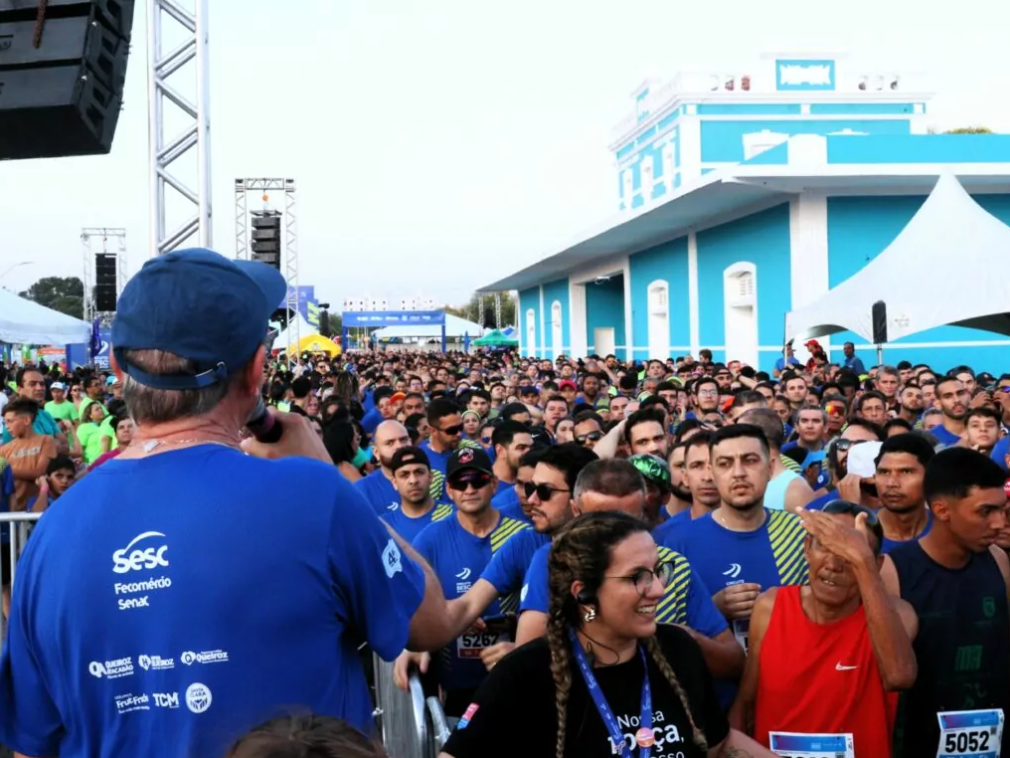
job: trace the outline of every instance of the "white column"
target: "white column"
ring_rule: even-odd
[[[792,309],[801,308],[817,300],[829,290],[828,208],[826,195],[807,192],[792,198],[790,202],[790,274]],[[830,347],[830,338],[818,338],[826,350]]]
[[[634,332],[632,306],[632,295],[630,265],[630,256],[624,258],[622,267],[623,271],[624,295],[624,310],[625,330],[624,339],[626,347],[625,356],[628,361],[633,360],[634,356]]]
[[[569,283],[570,342],[571,340],[570,352],[571,356],[577,359],[588,355],[588,328],[586,314],[586,289],[584,284],[573,283],[570,278]]]
[[[547,356],[546,345],[546,333],[545,328],[546,324],[545,315],[544,292],[542,283],[539,287],[539,310],[540,332],[540,339],[535,353],[538,358],[542,358]]]
[[[522,305],[522,299],[519,291],[516,291],[516,295],[515,299],[516,303],[515,307],[517,338],[518,338],[519,352],[520,357],[526,353],[527,345],[525,345],[526,339],[525,333],[527,329],[526,320]]]
[[[689,332],[691,353],[693,357],[697,358],[700,347],[700,313],[698,271],[698,251],[696,233],[691,231],[688,236],[688,289],[689,311]]]

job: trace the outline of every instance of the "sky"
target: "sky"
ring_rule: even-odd
[[[235,251],[233,180],[237,177],[291,177],[298,182],[299,276],[322,300],[341,304],[345,298],[427,296],[450,305],[465,302],[472,291],[561,249],[582,231],[615,214],[617,191],[613,156],[607,150],[612,128],[632,109],[631,92],[647,77],[669,78],[680,70],[707,70],[752,62],[763,52],[847,53],[856,61],[927,73],[937,94],[930,106],[930,123],[940,129],[977,124],[1010,132],[1006,78],[1010,68],[1010,5],[1003,0],[976,0],[964,14],[955,6],[898,0],[852,0],[840,5],[801,0],[682,2],[575,0],[297,0],[210,0],[210,100],[215,250],[232,257]],[[0,163],[0,285],[20,291],[43,276],[82,276],[81,227],[125,227],[128,266],[134,272],[150,255],[145,0],[138,0],[124,108],[111,155]],[[186,208],[173,202],[170,223]],[[190,176],[193,167],[179,163],[180,176]],[[249,196],[250,208],[263,207],[259,197]],[[173,84],[189,95],[190,81]],[[170,117],[169,133],[181,123]]]

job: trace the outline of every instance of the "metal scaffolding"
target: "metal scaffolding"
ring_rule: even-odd
[[[248,192],[260,192],[265,206],[269,199],[269,192],[284,192],[284,245],[281,252],[282,264],[281,269],[288,285],[286,306],[289,313],[289,323],[292,327],[287,333],[295,345],[300,341],[300,320],[297,315],[299,310],[299,276],[296,183],[294,179],[269,178],[241,178],[235,180],[235,254],[237,259],[249,259],[250,252]],[[286,350],[288,345],[277,346]]]
[[[209,79],[207,0],[193,0],[193,12],[179,4],[187,0],[148,0],[147,36],[148,56],[149,156],[151,255],[160,255],[175,249],[195,235],[200,246],[209,248],[212,244],[212,210],[210,148]],[[177,135],[170,138],[165,132],[165,101],[172,102],[187,119],[187,126]],[[174,229],[168,229],[167,188],[192,209]],[[195,184],[189,185],[172,171],[173,165],[196,147]],[[170,51],[163,51],[163,22],[166,17],[174,20],[184,33],[184,40]],[[191,97],[183,94],[175,85],[184,83],[185,76],[173,76],[191,61],[195,61],[195,88]]]
[[[128,266],[126,240],[126,230],[122,228],[109,228],[87,227],[82,229],[80,236],[83,248],[84,319],[90,322],[97,316],[104,317],[109,315],[95,311],[94,287],[96,283],[95,268],[95,255],[99,253],[115,255],[117,277],[116,290],[117,300],[128,280]],[[101,241],[101,250],[96,250],[92,242],[98,237]],[[109,238],[116,240],[116,249],[109,250]]]

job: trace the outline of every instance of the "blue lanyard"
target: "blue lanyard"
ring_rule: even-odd
[[[570,629],[568,631],[574,655],[590,695],[608,731],[613,749],[620,745],[622,758],[634,758],[610,706],[601,690],[589,664],[581,645],[574,631]],[[652,726],[653,719],[651,695],[647,663],[644,649],[639,645],[639,652],[643,667],[643,680],[640,724],[635,736],[639,749],[639,758],[650,758],[654,737]]]

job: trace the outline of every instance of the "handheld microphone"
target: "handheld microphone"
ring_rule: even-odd
[[[283,427],[269,411],[261,398],[260,398],[250,420],[246,426],[252,435],[260,442],[270,444],[278,442],[283,434]]]

